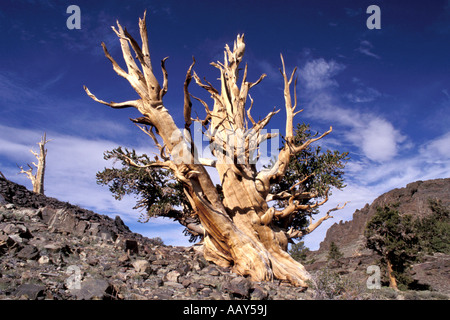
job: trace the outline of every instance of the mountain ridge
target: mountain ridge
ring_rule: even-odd
[[[364,207],[355,211],[352,216],[352,220],[337,222],[330,226],[326,233],[324,240],[320,243],[319,249],[314,252],[316,256],[322,255],[328,251],[332,242],[337,245],[344,255],[344,257],[349,257],[360,254],[364,251],[367,252],[364,248],[365,239],[364,234],[365,227],[370,218],[376,213],[378,207],[382,207],[386,205],[391,205],[398,204],[397,210],[402,214],[411,214],[416,217],[421,217],[426,216],[432,213],[428,201],[430,199],[439,199],[445,207],[450,207],[450,178],[442,178],[423,181],[421,180],[409,183],[405,187],[393,189],[380,195],[370,204],[367,203]]]

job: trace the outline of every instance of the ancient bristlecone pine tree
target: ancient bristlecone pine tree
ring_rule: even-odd
[[[29,164],[27,164],[29,168],[28,170],[24,170],[22,166],[18,168],[21,169],[20,173],[26,174],[29,179],[32,181],[33,191],[37,193],[44,194],[44,177],[45,173],[46,161],[47,150],[44,145],[49,142],[46,138],[46,134],[45,132],[38,144],[39,148],[39,153],[34,151],[32,148],[30,151],[37,159],[38,163],[32,162],[33,166],[36,168],[36,172],[37,173],[33,174],[33,167]]]
[[[195,61],[189,66],[184,84],[184,128],[179,129],[163,103],[163,98],[168,88],[168,77],[164,58],[161,62],[163,81],[162,87],[155,77],[150,58],[145,15],[139,23],[142,46],[117,22],[117,28],[111,27],[119,39],[127,70],[122,69],[109,53],[103,42],[102,46],[105,54],[112,64],[114,71],[127,80],[139,95],[140,99],[117,103],[100,100],[85,87],[85,91],[93,100],[113,108],[136,108],[143,116],[131,120],[151,137],[160,151],[160,156],[146,165],[138,164],[130,156],[126,162],[131,166],[171,170],[176,179],[181,182],[192,209],[201,224],[191,227],[202,234],[205,258],[221,266],[231,267],[237,273],[250,277],[257,282],[274,279],[284,280],[298,286],[307,287],[308,272],[286,252],[289,239],[302,236],[302,232],[297,229],[289,228],[289,224],[299,212],[308,212],[328,201],[328,191],[320,199],[315,192],[302,192],[301,184],[309,177],[299,181],[287,191],[275,194],[271,192],[271,185],[278,182],[283,178],[292,157],[298,154],[312,143],[329,134],[331,129],[300,144],[295,144],[293,119],[296,114],[297,97],[291,98],[290,88],[295,72],[288,76],[281,56],[284,85],[285,108],[287,113],[284,138],[286,142],[273,166],[259,171],[251,160],[258,152],[260,144],[274,136],[263,130],[270,120],[278,111],[271,112],[260,121],[255,121],[250,113],[253,103],[246,110],[245,106],[250,89],[264,79],[264,74],[255,82],[247,82],[247,65],[243,70],[243,78],[239,79],[239,67],[244,54],[245,45],[243,36],[238,35],[232,50],[226,45],[223,62],[212,63],[220,72],[221,88],[216,90],[209,82],[203,81],[192,71]],[[187,89],[192,79],[210,94],[214,102],[212,108],[203,100],[196,98],[205,108],[206,116],[204,120],[191,118],[191,96]],[[191,136],[191,121],[198,121],[208,133],[215,159],[200,158]],[[216,167],[221,183],[221,194],[216,188],[204,166]],[[306,234],[313,231],[322,221],[332,217],[328,214],[322,218],[305,229]],[[269,205],[269,201],[284,200],[286,206],[281,210]],[[308,203],[310,199],[319,198],[316,202]],[[155,133],[161,137],[162,143],[158,141]]]

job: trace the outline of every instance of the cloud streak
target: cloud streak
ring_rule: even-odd
[[[366,40],[362,40],[360,43],[360,46],[355,50],[367,56],[377,59],[381,59],[382,58],[378,55],[372,52],[373,47],[372,43]]]

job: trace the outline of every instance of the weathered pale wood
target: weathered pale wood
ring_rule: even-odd
[[[33,191],[37,193],[44,194],[44,181],[46,162],[47,149],[45,149],[45,144],[49,142],[46,138],[46,134],[45,132],[41,140],[38,144],[39,148],[39,153],[35,152],[32,148],[30,151],[37,159],[38,163],[32,162],[33,166],[37,169],[36,174],[33,174],[33,167],[28,164],[29,170],[24,170],[23,167],[18,167],[21,169],[20,173],[26,174],[27,177],[32,181]]]
[[[398,290],[397,282],[395,277],[394,274],[391,262],[390,263],[389,259],[386,259],[387,261],[388,276],[389,280],[389,287],[393,288],[394,290]]]
[[[194,60],[187,72],[183,88],[184,97],[183,112],[185,123],[184,129],[178,128],[162,101],[168,87],[168,78],[164,59],[161,63],[163,78],[162,89],[154,75],[149,52],[145,17],[138,20],[142,42],[141,47],[117,21],[117,28],[112,28],[119,38],[127,71],[123,70],[112,57],[103,43],[104,55],[110,60],[116,73],[126,79],[139,95],[140,99],[117,103],[100,100],[84,87],[87,94],[95,101],[116,108],[135,107],[143,116],[132,121],[143,126],[138,127],[151,138],[160,150],[161,159],[156,159],[145,167],[158,167],[172,170],[176,178],[183,183],[185,193],[201,224],[190,225],[197,234],[203,235],[203,250],[206,259],[222,266],[231,266],[236,273],[249,276],[256,281],[279,279],[307,288],[308,272],[286,252],[289,239],[299,235],[294,230],[282,229],[276,226],[274,219],[287,221],[301,210],[307,210],[325,203],[328,197],[311,205],[300,205],[298,200],[315,198],[318,194],[298,192],[295,188],[303,182],[298,182],[290,191],[275,195],[269,195],[270,185],[282,178],[292,157],[314,142],[329,134],[331,130],[298,146],[293,143],[293,119],[296,114],[297,97],[294,92],[294,105],[291,98],[290,88],[295,72],[288,79],[282,57],[286,115],[286,145],[282,150],[273,169],[257,172],[255,164],[250,162],[250,155],[256,152],[263,141],[273,138],[276,134],[260,134],[278,110],[274,110],[257,122],[251,116],[253,101],[248,92],[264,78],[265,73],[254,82],[247,81],[247,66],[245,66],[240,86],[238,86],[240,66],[245,50],[244,35],[238,35],[232,49],[225,45],[224,61],[211,63],[220,71],[220,90],[193,72]],[[192,121],[200,122],[214,145],[212,152],[217,159],[196,158],[195,146],[190,138],[190,128]],[[209,92],[214,102],[212,108],[202,99],[189,95],[188,87],[192,78],[202,88]],[[206,119],[191,119],[191,97],[200,102],[206,110]],[[219,194],[204,166],[215,167],[219,175],[223,192],[223,200]],[[289,202],[284,210],[276,210],[267,203],[276,199],[285,199]],[[311,232],[324,220],[330,218],[329,213],[309,228]],[[157,141],[155,133],[162,137],[162,145]],[[252,103],[246,111],[247,96]],[[129,165],[138,166],[129,158]],[[225,158],[222,151],[229,151]],[[138,68],[135,58],[141,64]],[[136,58],[130,53],[133,49]]]

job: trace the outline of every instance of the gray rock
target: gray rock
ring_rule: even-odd
[[[33,236],[29,230],[28,228],[23,225],[19,224],[16,225],[16,226],[18,229],[18,233],[20,237],[25,239],[29,239],[33,238]]]
[[[265,289],[260,286],[256,284],[253,287],[253,291],[252,291],[250,296],[251,300],[264,300],[268,298],[269,294]]]
[[[34,260],[39,258],[39,251],[35,246],[31,245],[26,245],[25,247],[18,252],[17,257],[23,259],[30,260]]]
[[[192,269],[190,265],[188,264],[182,264],[178,266],[176,270],[179,272],[180,276],[183,276],[187,274]]]
[[[250,286],[251,288],[251,282],[246,278],[239,276],[235,278],[234,278],[230,281],[225,282],[223,286],[223,290],[235,296],[244,298],[249,296]]]
[[[52,218],[56,213],[56,210],[52,208],[46,207],[41,209],[40,210],[40,214],[42,218],[43,222],[47,224]]]
[[[171,288],[180,289],[184,289],[184,286],[181,284],[176,282],[168,281],[166,282],[164,282],[164,286],[173,287]]]
[[[201,273],[203,273],[208,274],[212,276],[218,276],[220,273],[216,266],[214,265],[210,265],[208,266],[202,270],[201,269]]]
[[[7,203],[4,197],[0,194],[0,205],[6,205]]]
[[[43,264],[47,264],[51,261],[50,260],[48,256],[42,256],[38,259],[38,263],[42,265]]]
[[[152,292],[150,297],[151,299],[168,300],[172,298],[174,291],[173,289],[164,287],[162,287],[157,289]]]
[[[114,220],[114,223],[118,230],[122,232],[130,232],[130,230],[124,223],[120,217],[121,216],[116,216]]]
[[[11,235],[9,235],[8,238],[7,243],[10,248],[14,247],[18,248],[22,248],[21,247],[24,241],[19,235],[15,234]]]
[[[149,272],[150,268],[150,264],[148,261],[144,260],[137,260],[132,263],[132,264],[136,272]]]
[[[164,276],[164,281],[174,282],[177,283],[180,276],[180,273],[178,271],[174,270],[169,272]]]
[[[105,300],[114,299],[115,295],[116,295],[116,291],[112,285],[108,281],[101,279],[94,279],[90,278],[82,281],[80,289],[72,289],[71,292],[79,300]]]
[[[83,235],[90,225],[91,224],[87,221],[85,221],[81,220],[80,222],[79,220],[74,230],[73,231],[74,234],[79,235]]]
[[[44,292],[46,288],[42,285],[30,284],[21,284],[14,293],[15,296],[20,298],[20,297],[24,296],[31,300],[35,300],[44,295]]]
[[[11,223],[10,223],[3,226],[2,230],[4,233],[9,235],[18,233],[19,231],[19,229],[15,224]]]

